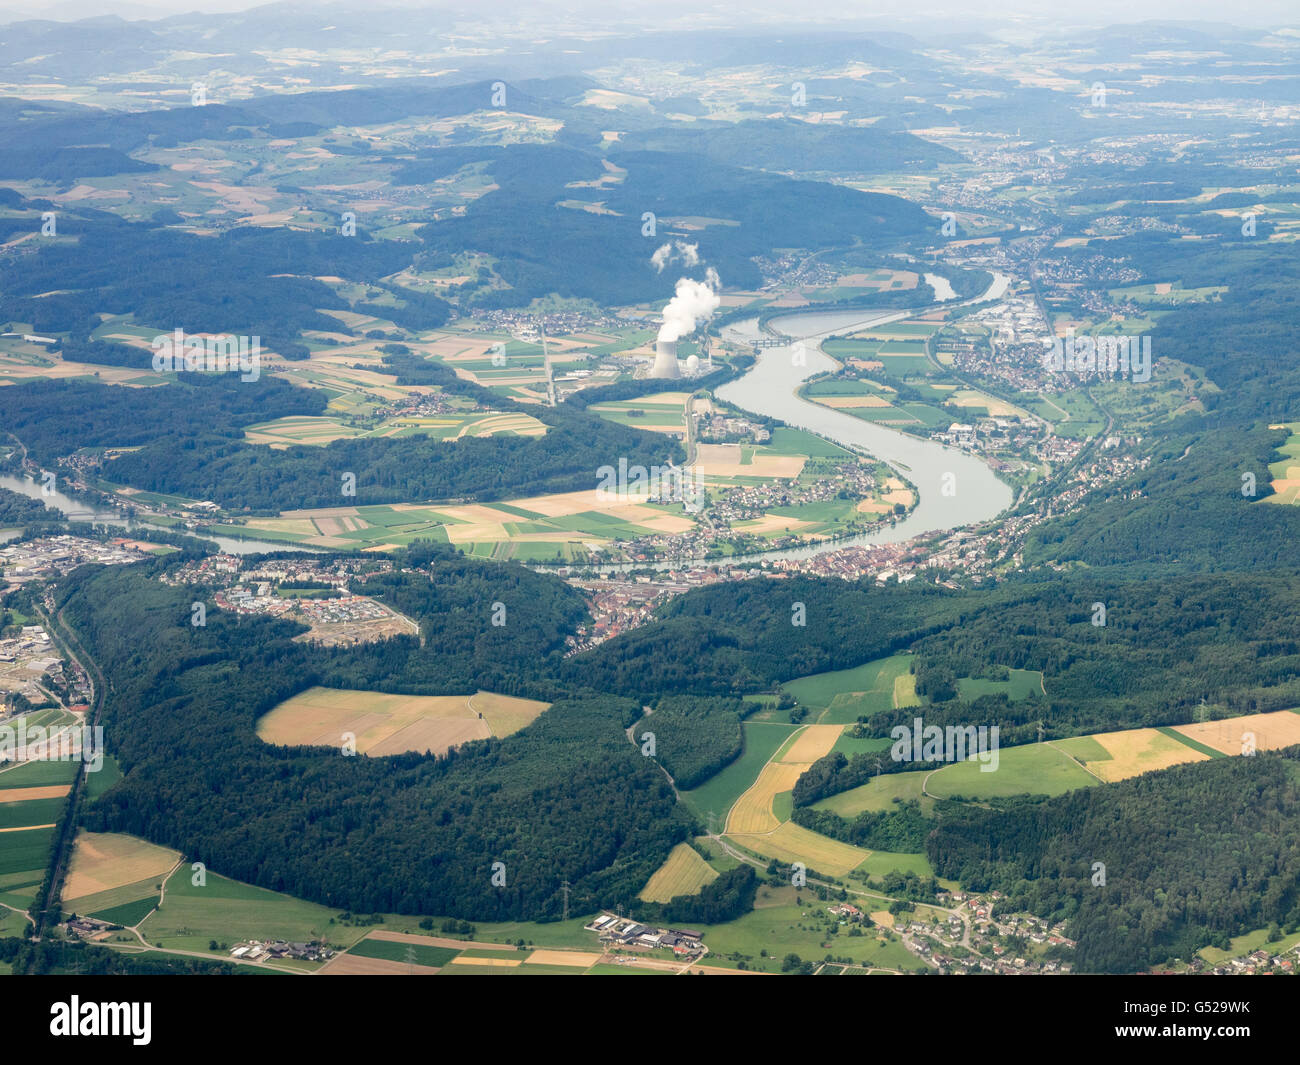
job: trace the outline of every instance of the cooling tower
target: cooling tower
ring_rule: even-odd
[[[677,341],[665,341],[661,340],[656,342],[656,357],[650,374],[651,378],[660,379],[677,379],[681,376],[677,358]]]

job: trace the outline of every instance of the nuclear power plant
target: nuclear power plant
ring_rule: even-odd
[[[678,379],[681,375],[677,357],[677,341],[658,340],[656,344],[656,357],[649,377],[656,379]]]

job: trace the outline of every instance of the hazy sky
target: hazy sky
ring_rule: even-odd
[[[807,24],[835,21],[905,21],[914,33],[918,24],[933,19],[936,34],[945,31],[946,20],[1003,19],[1010,21],[1027,18],[1038,24],[1056,22],[1061,26],[1096,25],[1152,19],[1200,20],[1248,25],[1300,25],[1300,11],[1295,0],[1240,0],[1227,6],[1220,0],[975,0],[954,3],[948,0],[818,0],[814,3],[795,0],[742,0],[738,4],[688,3],[670,0],[622,0],[612,5],[603,0],[488,0],[495,14],[502,14],[515,6],[534,13],[552,7],[580,17],[588,11],[595,22],[608,25],[625,12],[637,23],[656,13],[679,25],[694,12],[731,16],[725,21],[743,22],[748,16],[765,23],[786,15],[790,21]],[[130,19],[163,17],[189,11],[232,12],[266,5],[257,0],[0,0],[0,15],[7,21],[29,18],[70,20],[111,13]],[[476,5],[463,0],[429,3],[416,0],[379,0],[371,4],[346,5],[378,8],[411,7],[473,11]],[[297,2],[296,7],[329,6]]]

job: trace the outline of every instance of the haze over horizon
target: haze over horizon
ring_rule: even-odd
[[[1253,0],[1233,5],[1230,12],[1213,0],[1081,0],[1065,5],[1048,0],[1014,0],[993,10],[980,3],[910,3],[905,0],[887,0],[866,13],[851,0],[832,0],[812,8],[785,0],[737,5],[714,3],[690,4],[675,0],[637,0],[619,5],[614,14],[606,3],[565,1],[517,4],[530,19],[548,11],[595,26],[630,22],[676,29],[747,25],[751,29],[766,25],[811,27],[840,24],[921,32],[928,23],[936,33],[947,33],[961,25],[997,26],[1024,22],[1043,28],[1096,27],[1152,21],[1198,22],[1252,26],[1300,25],[1295,4],[1287,0]],[[113,14],[128,20],[156,20],[189,13],[230,14],[262,8],[337,10],[355,10],[359,6],[345,2],[310,4],[291,1],[270,4],[249,0],[34,0],[17,9],[0,6],[0,17],[5,23],[38,19],[73,21]],[[411,9],[463,14],[467,18],[484,18],[483,8],[461,3],[431,3],[390,0],[366,9]],[[493,19],[510,14],[510,3],[492,7]]]

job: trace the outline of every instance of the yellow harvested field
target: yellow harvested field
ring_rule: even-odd
[[[417,752],[443,753],[451,748],[474,740],[490,738],[491,732],[484,722],[478,719],[446,718],[434,718],[414,722],[367,746],[365,753],[378,757],[400,754],[412,751]]]
[[[881,501],[871,500],[862,500],[857,504],[855,508],[858,512],[865,513],[876,513],[876,514],[892,512],[893,508],[892,504]]]
[[[127,384],[146,381],[156,382],[156,376],[151,369],[140,370],[122,367],[108,367],[68,361],[58,357],[51,366],[39,366],[5,357],[0,353],[0,377],[23,379],[44,379],[89,378],[96,375],[101,383],[112,384]]]
[[[903,481],[895,477],[886,478],[885,484],[886,492],[882,495],[882,499],[889,504],[900,503],[908,507],[913,501],[913,493]]]
[[[360,514],[355,506],[347,507],[323,508],[314,510],[298,510],[282,512],[280,519],[267,519],[282,521],[286,519],[293,520],[304,520],[309,523],[315,519],[323,517],[356,517]]]
[[[1097,760],[1088,762],[1088,769],[1107,783],[1179,764],[1209,760],[1208,756],[1152,728],[1143,728],[1095,735],[1094,739],[1112,756],[1111,760]]]
[[[729,834],[740,833],[766,833],[777,829],[781,823],[773,813],[772,802],[777,794],[793,789],[795,783],[811,764],[811,760],[804,763],[768,762],[760,773],[756,781],[735,803],[728,816],[726,829]]]
[[[872,912],[869,917],[876,925],[888,928],[893,928],[895,924],[895,916],[886,910]]]
[[[244,431],[247,442],[255,444],[264,444],[281,449],[300,444],[313,444],[324,445],[334,440],[357,435],[357,431],[330,417],[306,416],[289,416],[259,425],[247,427]]]
[[[869,857],[871,852],[815,833],[791,822],[787,822],[772,832],[760,834],[729,834],[736,842],[760,855],[787,863],[797,861],[803,862],[809,868],[835,876],[845,876]]]
[[[1247,733],[1252,733],[1255,750],[1267,750],[1300,744],[1300,713],[1290,710],[1243,716],[1175,727],[1175,731],[1225,754],[1242,755]]]
[[[436,975],[441,971],[437,968],[419,965],[411,965],[402,961],[366,957],[344,953],[336,956],[320,969],[318,975]]]
[[[283,518],[274,519],[268,518],[253,518],[245,521],[245,525],[251,529],[269,532],[291,533],[307,536],[317,536],[317,528],[311,520],[305,519],[299,519],[287,520]]]
[[[785,532],[796,533],[812,524],[802,520],[775,514],[765,514],[762,518],[733,522],[732,528],[737,531],[755,535],[777,532]]]
[[[742,449],[740,444],[699,444],[696,467],[703,477],[732,477],[795,478],[801,473],[806,461],[806,456],[789,456],[769,454],[760,449],[753,456],[753,461],[747,465],[742,463]]]
[[[74,900],[155,877],[160,881],[182,859],[179,853],[126,834],[80,832],[76,839],[63,894],[64,901],[70,903]]]
[[[547,949],[539,949],[533,951],[526,960],[531,964],[539,964],[588,968],[597,963],[602,955],[597,953]]]
[[[0,789],[0,804],[30,800],[54,798],[58,798],[67,795],[72,785],[50,785],[19,788]]]
[[[450,963],[459,966],[491,967],[500,968],[514,968],[523,964],[523,959],[504,959],[498,958],[465,956],[461,954]]]
[[[511,504],[519,506],[545,517],[564,517],[592,511],[601,511],[607,513],[617,513],[623,510],[636,511],[640,509],[639,504],[623,499],[604,499],[594,486],[586,490],[510,500]],[[450,514],[458,514],[464,507],[443,508]],[[518,516],[510,516],[503,520],[518,521]]]
[[[695,527],[695,522],[687,518],[671,514],[658,514],[657,516],[648,518],[637,517],[636,524],[652,529],[658,532],[669,534],[685,532]]]
[[[843,725],[815,725],[807,725],[800,731],[792,744],[779,758],[780,763],[794,763],[807,765],[830,753],[843,730]]]
[[[969,390],[963,390],[954,393],[950,400],[957,406],[963,408],[972,407],[987,408],[990,417],[1018,417],[1021,413],[1020,409],[1004,401]]]
[[[772,833],[784,827],[773,811],[773,801],[778,794],[792,790],[796,781],[815,761],[830,752],[843,730],[843,725],[808,725],[799,730],[787,749],[765,765],[755,782],[736,802],[728,815],[726,832],[730,834]]]
[[[518,731],[532,723],[550,704],[543,702],[508,696],[486,691],[479,691],[469,698],[469,708],[482,715],[489,725],[494,736],[506,736]]]
[[[719,875],[689,844],[682,843],[675,846],[664,863],[652,876],[640,893],[638,897],[645,901],[666,902],[677,896],[694,894]]]
[[[314,687],[275,707],[258,722],[257,733],[266,742],[284,746],[307,745],[342,747],[345,732],[355,735],[357,752],[383,756],[410,751],[440,753],[469,740],[508,735],[530,723],[550,704],[483,692],[470,696],[416,696]]]

